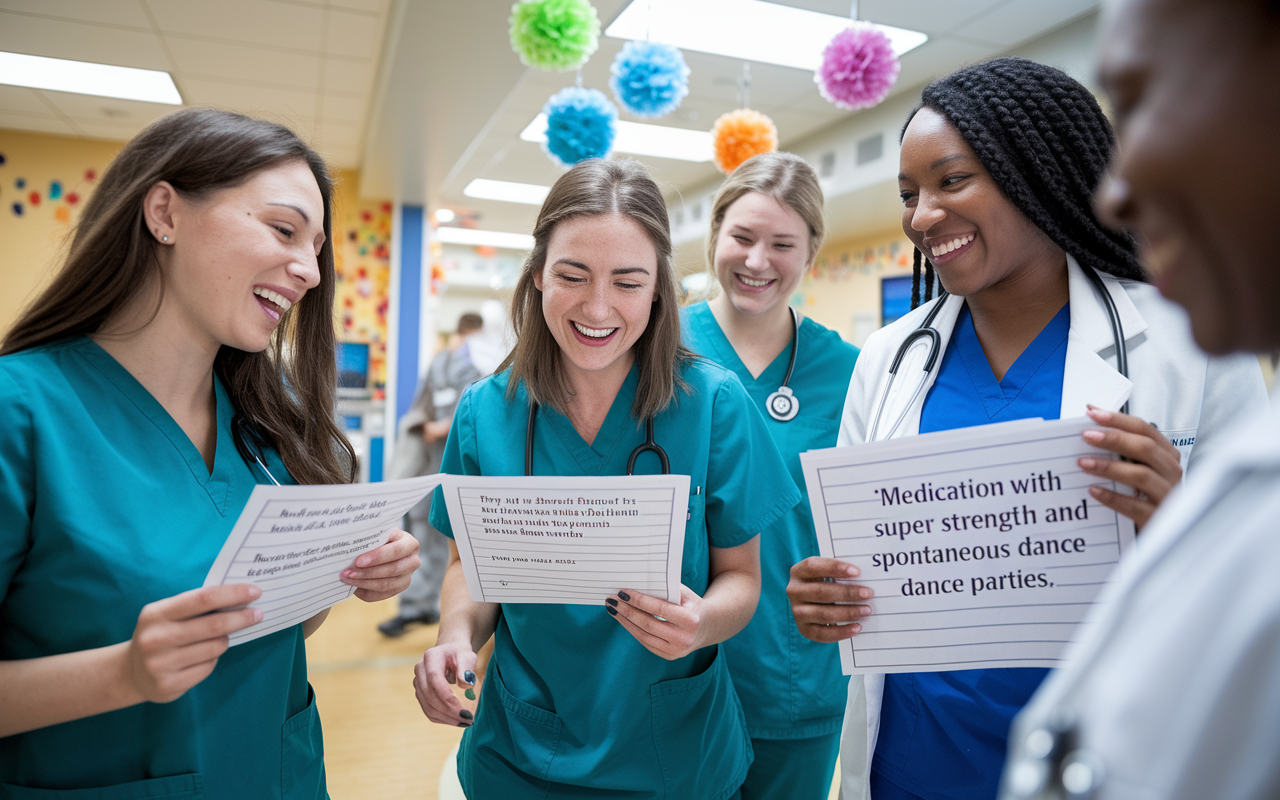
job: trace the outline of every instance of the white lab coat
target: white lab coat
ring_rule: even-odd
[[[1114,580],[1104,590],[1060,668],[1046,681],[1013,725],[1006,782],[1023,755],[1023,740],[1058,708],[1078,720],[1078,745],[1100,757],[1103,775],[1096,800],[1259,800],[1280,797],[1280,408],[1278,392],[1271,411],[1245,421],[1211,459],[1197,469],[1151,520],[1133,554],[1122,561]]]
[[[1114,339],[1105,306],[1075,258],[1068,254],[1070,324],[1059,418],[1083,417],[1089,404],[1115,411],[1128,399],[1131,414],[1151,422],[1180,449],[1184,471],[1193,469],[1221,444],[1222,432],[1241,416],[1267,408],[1266,391],[1259,364],[1254,356],[1208,357],[1194,344],[1185,310],[1163,299],[1151,285],[1100,275],[1116,307],[1127,344],[1129,379],[1116,371]],[[865,442],[889,377],[889,367],[903,341],[918,327],[934,304],[926,304],[870,336],[858,359],[846,400],[838,442],[842,446]],[[921,378],[928,351],[928,339],[918,339],[903,359],[883,409],[875,438],[894,438],[918,434],[922,407],[936,376],[964,299],[949,295],[932,324],[942,337],[937,360],[922,385]],[[878,732],[883,675],[851,679],[841,746],[842,800],[865,800],[869,797],[868,778]]]

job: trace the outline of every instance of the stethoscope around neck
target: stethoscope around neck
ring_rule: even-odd
[[[663,475],[671,475],[669,459],[664,449],[656,443],[654,436],[654,422],[652,417],[647,417],[645,421],[646,433],[646,440],[632,451],[628,459],[626,475],[633,475],[636,462],[640,455],[646,452],[654,452],[660,460]],[[535,419],[540,404],[530,402],[526,438],[525,469],[525,476],[533,476],[532,466],[533,458],[535,427]]]
[[[905,403],[883,439],[892,438],[927,385],[929,377],[941,353],[941,335],[932,325],[949,294],[941,288],[936,303],[919,326],[904,339],[890,365],[889,375],[868,429],[866,442],[880,441],[879,432],[886,403],[905,355],[918,342],[927,339],[929,350],[919,381],[909,401]],[[1108,316],[1116,352],[1117,370],[1124,377],[1128,378],[1127,349],[1123,329],[1114,301],[1101,278],[1092,267],[1081,265],[1084,273],[1100,296]],[[1127,401],[1121,408],[1121,413],[1128,413],[1129,406]]]
[[[788,307],[793,323],[789,361],[782,385],[766,399],[765,407],[768,413],[772,418],[780,422],[788,422],[798,414],[800,404],[792,389],[788,386],[796,363],[800,322],[797,313],[794,308]]]

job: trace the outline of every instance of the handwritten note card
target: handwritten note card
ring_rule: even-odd
[[[406,512],[440,483],[444,476],[436,475],[370,484],[307,486],[256,486],[207,577],[204,586],[250,583],[262,588],[262,596],[251,605],[265,612],[262,622],[231,635],[232,647],[299,623],[353,594],[355,588],[342,583],[337,576],[363,553],[385,543]]]
[[[450,477],[444,486],[447,508],[471,597],[482,602],[597,604],[620,589],[628,588],[679,603],[681,563],[688,507],[689,475],[602,477]]]
[[[862,633],[840,645],[845,674],[1030,666],[1052,667],[1123,552],[1133,542],[1133,522],[1096,502],[1087,489],[1094,484],[1121,491],[1120,487],[1081,472],[1076,460],[1083,456],[1111,457],[1083,442],[1081,432],[1097,425],[1085,418],[1056,421],[1020,421],[807,453],[801,457],[822,555],[851,562],[862,570],[856,582],[873,588],[872,615],[864,620]]]

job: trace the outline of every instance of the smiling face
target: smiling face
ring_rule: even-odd
[[[533,279],[542,295],[543,316],[564,357],[563,363],[570,386],[595,379],[623,381],[634,360],[633,346],[647,328],[654,300],[658,263],[656,249],[642,226],[633,220],[616,214],[573,217],[558,223],[549,235],[545,267]]]
[[[1273,255],[1277,206],[1273,187],[1280,185],[1280,156],[1274,134],[1280,124],[1280,21],[1267,18],[1260,2],[1201,3],[1178,0],[1129,0],[1108,6],[1100,51],[1100,79],[1112,100],[1119,145],[1110,176],[1099,191],[1099,208],[1110,223],[1130,227],[1139,234],[1143,260],[1161,293],[1188,308],[1196,341],[1210,353],[1280,348],[1280,316],[1274,308],[1280,297],[1280,274]]]
[[[932,261],[947,292],[969,298],[987,289],[1024,280],[1047,265],[1065,263],[1063,251],[1038,229],[1004,194],[959,132],[941,115],[929,108],[920,108],[907,127],[900,151],[899,191],[904,204],[902,226],[907,237]]]
[[[318,255],[325,240],[323,199],[312,172],[304,162],[297,161],[262,170],[243,184],[215,191],[206,197],[190,200],[174,194],[169,202],[166,232],[173,244],[161,246],[161,264],[166,276],[162,313],[170,312],[197,343],[215,349],[223,345],[250,352],[265,350],[282,316],[301,300],[307,290],[320,284]]]
[[[794,210],[772,196],[758,192],[748,192],[740,197],[726,210],[719,229],[714,254],[714,267],[717,279],[728,301],[738,313],[749,315],[763,314],[786,304],[798,285],[812,254],[808,253],[809,230],[803,218]]]

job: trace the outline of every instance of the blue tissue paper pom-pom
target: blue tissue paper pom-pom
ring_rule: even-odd
[[[660,117],[674,111],[688,93],[689,69],[680,50],[674,46],[644,41],[628,41],[612,63],[610,86],[621,107],[638,117]]]
[[[587,158],[606,157],[613,144],[618,113],[616,108],[600,90],[569,87],[558,92],[549,99],[542,110],[547,118],[545,150],[558,164],[569,167]]]

